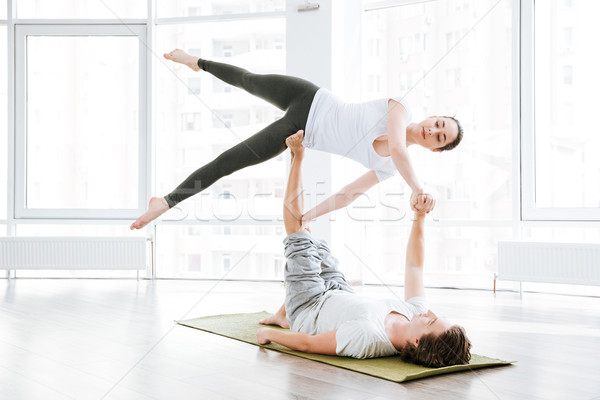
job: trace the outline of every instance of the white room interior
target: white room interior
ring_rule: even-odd
[[[600,144],[596,119],[599,57],[593,49],[600,3],[581,0],[425,0],[223,1],[103,0],[0,0],[0,81],[0,169],[0,239],[3,299],[0,309],[0,399],[264,398],[495,398],[600,398],[600,313],[600,160],[595,153]],[[410,148],[415,171],[438,203],[427,223],[425,282],[431,304],[468,329],[475,353],[518,362],[508,367],[454,374],[399,384],[304,360],[176,325],[172,321],[213,314],[275,311],[283,299],[282,203],[289,153],[231,175],[173,209],[142,230],[131,231],[128,226],[145,210],[149,197],[166,194],[192,171],[283,115],[281,111],[209,76],[166,61],[161,55],[174,48],[262,73],[281,73],[305,78],[353,103],[400,94],[411,104],[414,121],[432,115],[455,115],[463,125],[466,137],[456,150],[439,154]],[[403,295],[405,245],[411,222],[408,201],[410,190],[398,175],[366,193],[352,205],[313,222],[312,231],[329,242],[350,283],[367,296]],[[303,172],[308,209],[361,174],[365,167],[339,156],[308,150]],[[52,258],[37,246],[64,239],[79,247],[86,241],[131,242],[120,259],[90,260],[90,254]],[[503,250],[503,244],[541,242],[551,259]],[[21,265],[10,245],[41,258],[37,265]],[[135,243],[139,259],[125,263]]]

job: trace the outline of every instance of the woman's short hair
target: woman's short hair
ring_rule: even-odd
[[[434,334],[427,334],[422,336],[419,340],[418,347],[409,342],[401,349],[400,356],[403,361],[417,364],[429,367],[436,368],[459,364],[468,364],[471,358],[471,343],[467,337],[464,328],[458,325],[454,325],[443,333],[438,336]]]
[[[444,116],[441,118],[447,118],[451,119],[457,124],[458,130],[458,134],[456,138],[453,142],[449,143],[443,147],[442,147],[437,150],[442,151],[448,151],[453,149],[458,146],[458,145],[462,140],[464,132],[463,129],[462,125],[460,123],[455,117],[451,116]]]

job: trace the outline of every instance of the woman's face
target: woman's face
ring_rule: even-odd
[[[455,121],[450,118],[444,117],[431,116],[417,124],[416,140],[419,145],[433,151],[439,151],[439,149],[454,141],[458,135],[458,126]]]

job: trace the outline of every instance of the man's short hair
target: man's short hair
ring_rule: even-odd
[[[403,361],[417,364],[429,367],[436,368],[459,364],[468,364],[471,358],[471,343],[467,337],[464,328],[456,324],[437,337],[434,333],[423,335],[419,340],[418,346],[408,343],[401,349],[400,356]]]

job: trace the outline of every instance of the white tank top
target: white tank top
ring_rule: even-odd
[[[390,157],[383,157],[377,154],[373,146],[373,142],[378,136],[387,135],[388,98],[375,100],[363,103],[345,103],[328,90],[321,87],[317,92],[312,102],[307,121],[303,143],[305,147],[336,154],[353,159],[368,168],[375,171],[380,182],[391,177],[396,174],[397,170]],[[394,97],[392,99],[403,105],[408,114],[407,125],[413,117],[405,99]]]

